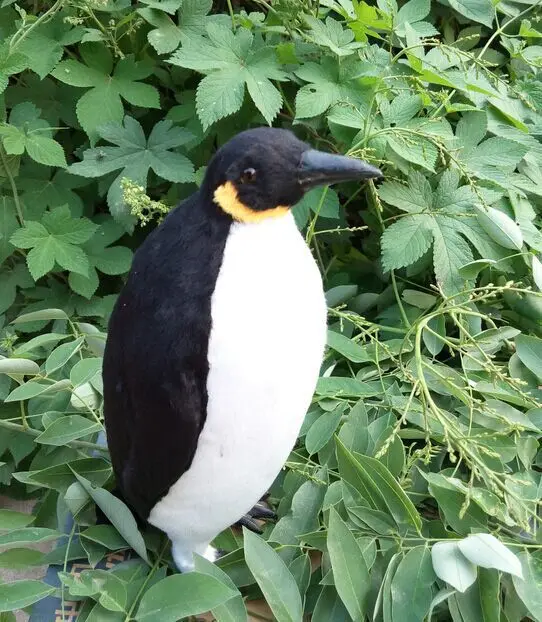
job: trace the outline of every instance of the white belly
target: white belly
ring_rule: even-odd
[[[255,224],[234,224],[229,235],[212,302],[212,327],[208,354],[209,362],[207,418],[199,439],[193,463],[151,513],[150,522],[167,532],[171,539],[196,545],[193,550],[208,542],[252,508],[273,482],[293,447],[316,384],[326,339],[326,307],[320,273],[290,214]]]

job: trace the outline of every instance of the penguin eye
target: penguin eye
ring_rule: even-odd
[[[254,181],[256,177],[256,172],[254,168],[246,168],[242,173],[240,179],[241,183],[250,183]]]

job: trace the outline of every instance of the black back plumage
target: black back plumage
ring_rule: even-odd
[[[157,229],[150,234],[136,253],[128,280],[118,299],[110,320],[104,359],[104,410],[109,446],[118,488],[124,499],[143,519],[147,518],[152,508],[191,464],[206,416],[207,398],[206,385],[208,370],[207,350],[211,325],[211,301],[231,221],[210,199],[198,191],[173,211]]]

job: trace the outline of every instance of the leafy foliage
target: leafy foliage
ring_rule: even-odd
[[[521,0],[407,0],[289,0],[213,3],[208,0],[142,0],[138,1],[60,0],[54,3],[0,2],[0,447],[0,492],[38,500],[31,516],[0,509],[0,569],[86,558],[91,567],[80,574],[60,573],[63,598],[81,602],[81,620],[175,620],[211,610],[215,620],[243,622],[257,601],[266,600],[267,615],[290,622],[462,620],[542,621],[540,528],[542,407],[542,233],[542,145],[541,3]],[[279,522],[265,525],[263,537],[228,529],[214,543],[227,553],[215,565],[199,557],[193,575],[174,574],[167,540],[152,530],[140,531],[129,509],[110,493],[114,485],[107,449],[99,442],[103,431],[101,364],[109,315],[139,242],[168,210],[195,191],[216,148],[244,128],[267,123],[291,129],[316,147],[365,158],[384,169],[385,182],[313,190],[293,209],[296,221],[322,269],[329,311],[328,347],[314,398],[289,461],[269,492]],[[0,618],[54,593],[39,580],[0,584]],[[133,548],[136,558],[105,571],[95,567],[109,552]],[[46,558],[32,546],[65,537],[66,515],[74,517],[72,532]],[[96,505],[111,524],[96,525]]]

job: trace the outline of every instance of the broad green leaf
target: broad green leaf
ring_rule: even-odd
[[[19,529],[27,526],[35,520],[35,516],[8,509],[0,509],[0,530],[10,530]]]
[[[200,614],[213,609],[236,596],[236,592],[215,577],[197,572],[193,572],[185,574],[179,574],[168,577],[158,582],[144,593],[135,616],[135,620],[149,622],[174,622],[185,617]]]
[[[45,363],[45,370],[48,376],[49,375],[64,366],[82,347],[84,341],[84,337],[79,337],[73,341],[57,346],[50,354]]]
[[[278,622],[299,622],[302,618],[302,602],[298,587],[292,575],[285,564],[276,552],[264,541],[263,539],[243,528],[245,558],[247,564],[263,593],[266,600]]]
[[[45,393],[50,393],[67,390],[70,384],[68,380],[61,380],[51,384],[37,381],[29,381],[13,390],[5,399],[6,402],[25,400],[32,398]]]
[[[371,360],[366,351],[363,347],[354,341],[339,333],[328,329],[327,338],[327,345],[334,350],[341,354],[349,360],[356,363],[360,363],[367,362]]]
[[[0,584],[0,612],[18,610],[28,606],[46,597],[54,592],[55,588],[36,580],[22,580],[9,583],[4,583]]]
[[[331,561],[336,589],[344,604],[353,620],[363,622],[367,605],[367,597],[370,586],[369,572],[362,553],[354,536],[334,508],[330,508],[327,542],[327,546]]]
[[[327,475],[323,469],[316,474],[318,481],[308,480],[299,487],[293,496],[290,509],[275,525],[269,536],[269,541],[287,545],[295,545],[299,543],[299,536],[317,529],[319,525],[318,516],[323,504],[326,488],[325,484],[319,481],[327,481]],[[281,558],[286,562],[290,562],[295,553],[295,549],[291,547],[281,551]]]
[[[67,319],[68,317],[66,313],[61,309],[50,308],[52,309],[45,309],[29,313],[23,314],[15,318],[12,323],[15,324],[45,320]]]
[[[516,350],[521,362],[533,373],[540,379],[542,379],[542,340],[537,337],[520,334],[515,338]]]
[[[352,619],[349,614],[334,586],[324,586],[318,598],[311,620],[313,622],[350,622]]]
[[[78,474],[84,476],[95,484],[100,485],[106,482],[111,473],[111,468],[110,463],[101,458],[81,458],[70,462],[52,466],[39,470],[14,473],[14,477],[20,481],[32,485],[38,485],[64,493],[75,480],[74,471]]]
[[[70,594],[74,596],[86,596],[99,595],[98,599],[99,603],[109,611],[122,612],[126,609],[127,595],[125,583],[113,573],[105,570],[97,569],[95,570],[85,570],[77,577],[67,573],[61,573],[61,580],[68,586]]]
[[[39,374],[39,366],[33,361],[27,359],[5,358],[0,360],[0,373],[11,374],[34,375]]]
[[[408,551],[399,564],[391,583],[392,609],[392,618],[409,622],[417,622],[424,619],[431,605],[432,597],[432,586],[436,578],[431,561],[431,554],[427,546],[418,546]]]
[[[77,479],[86,491],[100,508],[120,534],[137,553],[143,559],[148,562],[148,558],[145,543],[141,534],[138,529],[136,521],[129,509],[124,503],[105,489],[93,486],[87,479],[75,473]]]
[[[81,532],[81,537],[92,541],[103,546],[104,547],[109,550],[120,550],[128,547],[127,543],[114,527],[110,525],[94,525]]]
[[[496,263],[494,260],[488,259],[478,259],[480,260],[475,260],[468,263],[459,268],[459,273],[464,279],[469,280],[476,278],[481,271],[490,266]]]
[[[33,338],[14,349],[13,354],[16,356],[30,352],[35,349],[57,343],[57,342],[71,337],[71,335],[56,333],[47,333]]]
[[[442,541],[434,544],[431,550],[432,561],[434,570],[437,576],[457,590],[463,592],[469,588],[474,582],[477,576],[476,566],[463,555],[458,545],[458,541]]]
[[[79,361],[73,366],[70,372],[70,381],[74,387],[82,385],[92,380],[101,372],[102,366],[102,358],[92,357],[94,358],[86,358]]]
[[[32,566],[39,565],[43,559],[43,553],[37,550],[29,548],[13,548],[0,553],[0,568],[18,569],[19,568],[23,569]]]
[[[477,22],[481,23],[491,28],[495,15],[495,10],[491,1],[492,0],[449,0],[451,6],[462,15]]]
[[[103,429],[100,424],[79,415],[66,415],[56,420],[49,426],[38,436],[36,437],[35,442],[50,445],[62,446],[72,441]]]
[[[317,453],[331,439],[341,420],[345,408],[345,404],[339,404],[332,412],[324,412],[313,424],[308,431],[305,438],[305,446],[310,455]]]
[[[316,389],[317,395],[339,396],[348,396],[359,397],[363,396],[368,397],[374,396],[377,392],[374,388],[363,382],[352,378],[334,376],[332,377],[325,377],[319,378]]]
[[[521,563],[523,579],[513,574],[512,579],[516,592],[534,618],[537,619],[542,619],[542,560],[539,555],[533,555],[528,552],[524,551],[517,554]]]
[[[62,534],[52,529],[35,527],[28,527],[9,532],[6,534],[0,535],[0,546],[20,547],[22,545],[38,543],[59,538]]]
[[[375,509],[387,508],[398,524],[408,524],[413,527],[419,532],[422,524],[419,514],[411,501],[386,467],[376,459],[359,454],[355,457],[337,438],[337,453],[341,474],[348,468],[350,473],[356,474],[350,483],[357,487],[356,483],[362,482],[365,489],[370,488],[376,501]],[[358,488],[361,493],[363,489]]]
[[[521,564],[517,556],[513,553],[496,538],[492,535],[487,533],[478,533],[469,536],[457,543],[461,552],[469,561],[478,566],[485,568],[493,568],[522,578],[522,571]]]
[[[494,240],[502,246],[509,249],[516,250],[521,250],[523,243],[523,238],[521,230],[517,223],[504,213],[492,207],[486,208],[477,208],[477,218],[485,232]]]
[[[238,594],[223,603],[213,608],[212,613],[217,622],[247,622],[247,613],[244,601],[241,595]],[[229,576],[224,572],[215,564],[200,556],[195,555],[195,570],[203,574],[207,574],[215,578],[223,584],[229,587],[236,594],[237,588]]]

